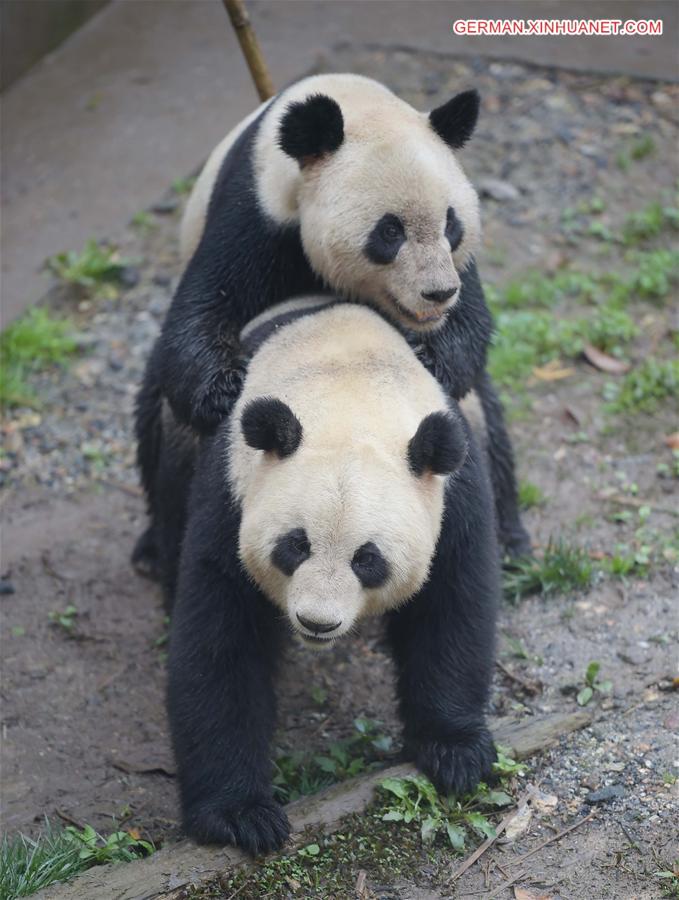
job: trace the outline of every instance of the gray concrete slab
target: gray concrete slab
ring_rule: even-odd
[[[5,323],[41,295],[45,283],[38,270],[44,258],[63,249],[80,248],[87,238],[111,235],[137,211],[152,203],[173,179],[194,169],[230,127],[254,107],[257,97],[219,0],[115,0],[4,94],[2,121],[2,298]],[[483,55],[579,69],[678,80],[678,4],[671,0],[499,0],[481,3],[468,0],[254,0],[248,5],[276,84],[281,86],[312,66],[323,49],[339,41],[419,47],[423,52]],[[543,37],[456,37],[450,31],[453,18],[663,18],[663,37]]]

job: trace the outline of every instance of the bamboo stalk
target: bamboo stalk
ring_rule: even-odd
[[[223,4],[229,16],[230,20],[238,39],[259,96],[263,102],[268,99],[276,93],[257,38],[248,16],[243,0],[223,0]]]

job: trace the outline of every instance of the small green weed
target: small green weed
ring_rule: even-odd
[[[440,834],[444,834],[455,851],[463,851],[471,831],[484,839],[495,837],[495,829],[488,817],[488,811],[512,805],[512,796],[503,789],[491,789],[482,781],[474,792],[461,797],[439,795],[432,783],[425,776],[417,774],[400,778],[386,778],[380,784],[380,788],[389,795],[388,804],[382,816],[383,822],[419,823],[421,839],[425,843],[431,842]],[[497,775],[505,777],[523,773],[523,767],[508,756],[502,749],[498,748],[498,760],[494,767]]]
[[[197,179],[195,175],[182,178],[178,178],[172,182],[172,188],[175,193],[181,196],[182,195],[190,193]]]
[[[81,831],[73,827],[56,830],[46,821],[42,833],[35,839],[19,834],[11,838],[7,836],[3,837],[0,847],[0,900],[9,900],[30,895],[56,882],[66,881],[92,866],[119,861],[128,861],[153,853],[154,847],[150,843],[136,838],[127,832],[117,832],[104,839],[88,825]]]
[[[279,755],[274,762],[275,771],[273,781],[274,791],[280,802],[289,802],[305,795],[312,794],[332,784],[354,776],[369,769],[391,749],[391,737],[378,732],[379,723],[367,719],[359,718],[354,721],[355,734],[344,740],[331,743],[328,748],[328,753],[315,755],[300,751]]]
[[[654,201],[643,209],[630,214],[625,220],[622,231],[622,239],[624,243],[632,244],[658,236],[666,227],[679,228],[679,209],[664,205],[658,201]]]
[[[131,262],[120,257],[115,248],[102,245],[90,238],[81,252],[69,251],[61,253],[49,258],[46,263],[48,269],[61,281],[67,284],[76,286],[85,292],[98,296],[116,296],[114,284],[120,281],[124,270]]]
[[[517,659],[533,662],[539,666],[543,665],[544,659],[538,655],[531,655],[520,640],[514,637],[509,634],[505,633],[505,637],[510,651],[511,656]]]
[[[69,635],[73,634],[79,612],[77,608],[73,605],[69,605],[62,611],[50,611],[49,616],[50,623],[61,629]]]
[[[140,839],[125,831],[117,831],[105,838],[100,835],[90,825],[85,825],[82,831],[70,826],[65,829],[78,849],[78,856],[80,861],[89,865],[100,865],[118,861],[129,862],[143,856],[147,856],[154,852],[154,846],[149,842]]]
[[[592,561],[585,550],[567,544],[561,541],[548,543],[541,559],[531,558],[513,561],[512,568],[505,571],[503,575],[504,596],[511,602],[517,602],[523,597],[536,593],[541,593],[546,596],[550,594],[586,590],[591,584],[594,572]]]
[[[545,496],[540,488],[530,481],[521,481],[519,485],[518,494],[520,508],[526,510],[543,505],[546,501]]]
[[[679,399],[679,359],[661,361],[651,357],[637,368],[628,373],[621,382],[609,382],[605,388],[604,397],[608,401],[607,408],[609,412],[630,414],[641,412],[654,412],[662,402],[670,398],[676,406]]]
[[[656,149],[656,145],[654,140],[651,135],[646,134],[633,143],[629,151],[631,159],[638,161],[654,153]]]
[[[661,889],[663,897],[672,898],[679,898],[679,856],[674,862],[669,865],[667,869],[654,872],[654,877],[661,881]]]
[[[648,547],[643,546],[632,552],[626,547],[616,548],[616,552],[604,561],[603,568],[610,576],[624,579],[630,576],[644,577],[648,574],[650,563],[650,552]]]
[[[146,233],[152,231],[158,227],[158,223],[151,213],[145,210],[143,210],[136,213],[131,220],[131,225],[142,233]]]
[[[70,320],[55,316],[43,307],[33,307],[0,334],[0,407],[34,406],[38,401],[26,381],[29,375],[50,365],[63,362],[77,350],[77,343],[73,334],[73,326]]]
[[[672,287],[679,279],[679,251],[659,249],[651,251],[632,251],[629,259],[635,266],[635,273],[629,285],[630,296],[638,295],[643,298],[654,299],[662,299],[668,295]]]
[[[577,703],[581,706],[585,706],[589,704],[595,693],[609,693],[613,689],[611,680],[599,681],[598,677],[601,667],[599,662],[593,661],[589,663],[585,675],[585,686],[577,693]]]

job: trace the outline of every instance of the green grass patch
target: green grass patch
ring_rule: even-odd
[[[280,802],[285,803],[316,792],[330,785],[354,776],[373,767],[379,760],[383,760],[391,748],[391,737],[379,732],[379,723],[369,719],[359,718],[354,721],[355,733],[348,738],[330,743],[326,754],[314,754],[302,751],[282,754],[275,759],[273,784],[275,796]]]
[[[142,233],[147,233],[155,230],[158,226],[158,222],[151,213],[145,210],[137,212],[132,218],[131,221],[132,228],[133,227]]]
[[[637,368],[628,373],[620,382],[611,382],[606,386],[605,397],[608,411],[612,413],[631,414],[642,412],[651,413],[657,410],[659,406],[669,399],[675,407],[679,407],[679,359],[661,360],[650,358]]]
[[[55,829],[46,821],[45,827],[36,839],[21,834],[11,837],[4,836],[0,847],[0,900],[11,900],[15,898],[28,896],[56,882],[66,881],[92,866],[121,861],[130,861],[154,852],[153,844],[136,838],[124,831],[118,831],[105,838],[87,824],[81,832],[78,828]]]
[[[36,405],[36,397],[26,382],[28,376],[53,364],[62,363],[77,350],[77,343],[73,334],[73,326],[70,320],[54,315],[43,307],[33,307],[0,334],[0,406],[9,408],[22,405],[31,406]]]
[[[591,344],[608,353],[617,356],[621,355],[623,347],[637,335],[639,328],[628,313],[611,305],[597,308],[591,315],[572,320],[556,319],[552,313],[537,311],[500,312],[496,317],[496,331],[490,353],[488,369],[494,380],[501,386],[521,389],[535,368],[562,357],[574,358],[581,354],[586,344]]]
[[[634,273],[630,281],[626,283],[627,289],[627,295],[620,298],[623,302],[636,297],[655,300],[664,298],[669,294],[671,289],[679,280],[679,251],[675,250],[657,249],[659,250],[632,252],[627,259],[634,265]]]
[[[679,229],[679,209],[664,205],[659,201],[654,201],[641,210],[632,213],[624,220],[621,237],[624,243],[631,244],[657,237],[665,228]]]
[[[429,779],[419,773],[401,778],[387,778],[381,782],[380,787],[388,796],[387,807],[382,816],[382,821],[419,825],[422,843],[432,842],[438,835],[445,836],[454,851],[462,852],[472,837],[484,839],[495,837],[495,829],[488,816],[489,812],[512,804],[514,798],[504,789],[492,789],[482,781],[472,793],[459,797],[452,795],[447,797],[439,794]],[[495,772],[500,778],[522,773],[524,769],[498,748],[498,760],[494,765]]]
[[[97,296],[116,296],[115,284],[121,281],[124,270],[132,261],[120,257],[116,248],[100,244],[93,239],[89,239],[81,252],[69,251],[57,254],[47,260],[46,266],[61,282],[77,287],[87,293]]]
[[[503,572],[503,586],[506,599],[515,603],[525,596],[540,593],[546,596],[552,594],[586,590],[590,587],[594,574],[594,566],[588,553],[581,548],[570,545],[563,541],[549,542],[542,557],[512,561],[512,568]]]
[[[539,487],[530,481],[521,481],[519,485],[518,492],[519,505],[521,509],[527,510],[533,508],[543,505],[546,501],[545,495]]]

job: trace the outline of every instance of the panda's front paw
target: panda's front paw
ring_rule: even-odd
[[[230,368],[220,370],[200,389],[194,397],[191,406],[190,426],[201,434],[213,434],[222,420],[228,416],[241,392],[245,378],[246,364],[237,359]]]
[[[492,774],[492,766],[497,756],[491,733],[483,727],[472,737],[466,736],[455,739],[450,738],[425,740],[416,743],[413,748],[416,765],[432,782],[440,793],[461,795],[474,790],[480,781],[489,778]]]
[[[282,807],[271,799],[264,798],[239,808],[221,808],[211,805],[202,807],[186,813],[184,826],[186,833],[199,844],[230,844],[238,847],[253,857],[279,850],[284,845],[290,834],[290,823]]]

